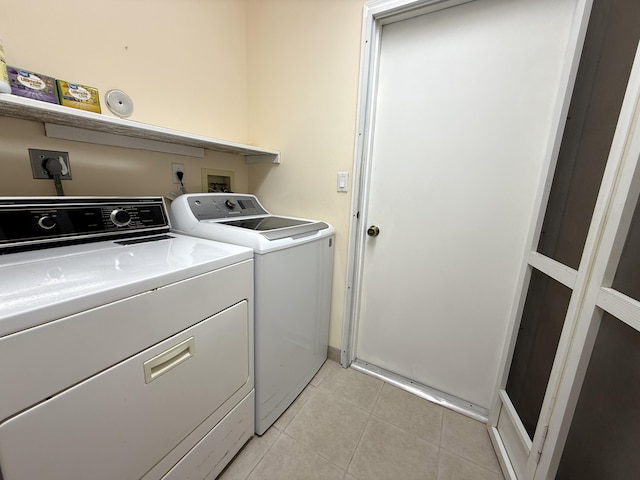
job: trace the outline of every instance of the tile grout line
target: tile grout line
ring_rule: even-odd
[[[335,394],[318,388],[319,394],[323,394],[337,401],[343,402],[366,413],[368,417],[365,426],[356,443],[354,450],[351,455],[347,464],[346,468],[343,468],[332,461],[331,459],[327,458],[319,452],[317,452],[307,445],[302,442],[298,441],[300,443],[317,455],[344,472],[346,477],[347,473],[350,475],[348,470],[361,442],[372,415],[372,413],[360,406],[354,404],[343,398],[342,398]],[[374,404],[377,402],[382,386],[381,386],[376,397]],[[353,475],[355,479],[358,478]]]
[[[291,440],[299,444],[309,452],[325,461],[329,464],[332,465],[341,471],[346,475],[348,472],[328,458],[327,458],[319,452],[312,448],[312,447],[301,441],[292,437],[284,432],[282,432],[281,435],[285,435]]]
[[[464,456],[458,454],[442,446],[442,440],[444,431],[445,413],[447,412],[443,412],[441,432],[440,447],[440,451],[443,450],[457,458],[461,459],[470,463],[489,472],[497,473],[504,476],[500,470],[494,470],[486,466],[480,464],[475,461],[468,458]],[[457,411],[452,413],[460,415]],[[438,464],[439,467],[439,461]]]
[[[432,403],[427,400],[421,399],[438,407],[441,409],[442,413],[441,417],[440,434],[437,442],[433,442],[411,431],[406,429],[406,428],[378,415],[377,416],[372,409],[371,416],[377,419],[395,427],[401,430],[406,433],[416,437],[419,439],[439,448],[441,445],[444,414],[444,408],[440,405]],[[383,381],[383,386],[388,385],[393,388],[398,388],[393,385]],[[374,404],[374,410],[379,399],[382,387]]]
[[[478,463],[468,458],[451,451],[444,447],[440,447],[440,450],[444,450],[449,454],[455,457],[463,460],[467,462],[488,472],[499,474],[504,476],[501,470],[494,470],[484,465]]]
[[[380,396],[383,387],[385,382],[383,382],[377,392],[375,401],[374,401],[370,412],[367,412],[368,414],[367,422],[364,428],[359,437],[354,450],[351,455],[345,471],[347,475],[348,473],[350,476],[349,469],[354,458],[360,447],[362,440],[367,429],[373,416],[373,412]],[[355,479],[358,478],[353,475]]]
[[[366,413],[367,415],[367,421],[364,428],[359,437],[353,452],[350,457],[346,467],[344,469],[340,466],[336,464],[330,459],[325,457],[321,453],[311,449],[311,447],[301,442],[299,442],[311,451],[331,464],[343,471],[345,475],[351,475],[349,472],[349,468],[356,453],[359,447],[367,427],[372,416],[372,412],[341,397],[334,392],[324,390],[320,388],[321,383],[327,379],[323,377],[323,381],[316,386],[319,394],[322,394],[334,399],[334,400],[343,402]],[[376,398],[372,407],[372,411],[377,402],[381,391],[385,382],[382,382],[376,394]]]
[[[283,433],[283,432],[276,428],[272,426],[276,431],[277,429],[278,434],[271,444],[269,446],[259,458],[255,463],[255,464],[251,469],[245,478],[245,480],[247,480],[262,461],[267,454]],[[257,433],[256,435],[253,436],[257,436]],[[266,431],[265,434],[267,433]]]
[[[344,468],[303,442],[292,437],[285,431],[295,420],[305,408],[311,398],[307,398],[300,406],[282,430],[274,424],[271,428],[275,430],[276,436],[265,451],[260,455],[247,474],[243,476],[241,480],[248,480],[283,435],[302,446],[308,452],[336,468],[342,475],[342,480],[346,480],[349,476],[358,480],[364,480],[349,471],[354,459],[361,450],[366,433],[371,428],[371,424],[374,419],[383,422],[438,448],[436,457],[435,474],[437,479],[440,473],[440,465],[443,458],[442,451],[461,461],[466,462],[486,472],[498,475],[502,474],[500,470],[493,469],[443,447],[444,431],[447,409],[440,405],[441,415],[440,421],[439,438],[434,443],[420,435],[375,414],[375,410],[381,403],[382,393],[386,384],[392,387],[394,386],[381,379],[370,408],[368,409],[341,397],[341,391],[336,391],[334,387],[326,390],[320,386],[332,386],[327,383],[334,373],[336,365],[329,365],[325,363],[320,369],[325,369],[317,384],[313,384],[313,378],[305,388],[311,387],[316,393],[351,406],[365,413],[367,419]],[[435,403],[423,400],[428,403]]]
[[[366,428],[362,432],[345,470],[343,468],[313,449],[308,445],[292,437],[285,432],[286,429],[300,413],[308,402],[307,399],[295,413],[291,419],[283,429],[278,428],[275,423],[269,428],[275,430],[277,434],[276,438],[272,441],[268,448],[262,453],[247,474],[245,475],[243,480],[247,480],[271,450],[280,437],[284,435],[288,438],[298,443],[315,456],[321,458],[338,469],[343,472],[343,478],[348,474],[348,469]],[[372,414],[361,407],[341,398],[333,393],[319,388],[327,379],[329,372],[325,372],[316,385],[313,385],[313,378],[307,385],[305,389],[310,387],[316,390],[319,394],[323,394],[336,400],[342,401],[363,411],[368,415],[367,425]],[[382,386],[378,390],[374,406],[379,396]],[[256,435],[253,436],[256,438],[261,438]],[[325,363],[321,369],[325,366]]]
[[[285,432],[286,428],[293,423],[295,419],[302,411],[308,402],[308,399],[295,414],[284,430],[279,430],[281,435],[285,435],[290,439],[302,445],[306,450],[324,460],[328,463],[334,466],[344,473],[344,477],[348,472],[348,467],[351,461],[352,456],[347,465],[347,469],[344,469],[333,461],[314,449],[309,445],[291,436]],[[363,411],[370,415],[370,413],[360,407],[354,405],[346,400],[339,397],[333,393],[320,388],[320,385],[325,381],[328,374],[326,374],[320,382],[315,386],[311,385],[311,381],[306,388],[310,385],[317,390],[317,394],[326,396],[345,403]]]
[[[388,420],[380,417],[374,413],[381,400],[385,384],[391,385],[384,381],[380,383],[376,391],[372,406],[368,409],[341,397],[340,392],[321,388],[329,379],[333,370],[331,367],[322,377],[320,381],[315,386],[310,382],[306,388],[312,387],[317,393],[352,406],[366,414],[366,422],[363,429],[360,433],[353,450],[344,468],[311,447],[285,433],[286,428],[295,420],[304,409],[310,399],[301,404],[284,429],[272,426],[279,434],[259,458],[243,480],[247,480],[251,476],[267,454],[272,450],[274,445],[282,435],[298,443],[315,456],[334,466],[338,471],[342,472],[343,480],[350,476],[359,480],[361,479],[348,471],[354,459],[362,447],[364,437],[371,425],[373,419],[379,420],[428,443],[438,448],[435,467],[436,479],[440,472],[441,454],[443,450],[449,455],[468,463],[489,473],[500,474],[500,472],[451,451],[443,447],[444,432],[446,411],[444,407],[440,406],[441,414],[440,420],[439,437],[435,443],[431,441]]]
[[[445,421],[446,413],[442,407],[442,412],[440,430],[437,461],[436,462],[436,480],[439,476],[440,470],[440,465],[441,453],[443,449],[442,444],[443,439],[444,435],[444,425]]]

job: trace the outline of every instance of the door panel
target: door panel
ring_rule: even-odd
[[[505,452],[508,457],[511,468],[516,472],[525,472],[528,461],[529,453],[532,447],[532,443],[520,420],[516,411],[508,396],[502,391],[502,399],[501,397],[502,405],[497,422],[496,429],[500,432],[500,436]]]
[[[638,203],[640,192],[640,134],[637,107],[640,96],[640,53],[636,53],[635,71],[629,82],[627,104],[632,104],[635,109],[632,122],[620,122],[619,130],[624,131],[619,170],[600,246],[594,261],[593,273],[588,284],[583,316],[578,321],[586,335],[577,334],[572,356],[583,359],[574,367],[569,361],[567,367],[568,377],[563,385],[568,385],[569,394],[559,393],[560,405],[557,409],[564,413],[564,425],[570,424],[565,444],[561,435],[555,456],[560,457],[556,479],[561,480],[576,478],[591,480],[603,478],[636,478],[640,469],[640,458],[637,454],[637,446],[640,442],[640,382],[640,303],[637,297],[640,290],[640,277],[637,272],[640,261],[640,209]],[[578,398],[574,406],[571,393]]]
[[[636,209],[622,253],[620,261],[612,284],[612,288],[637,301],[640,301],[640,212]]]
[[[640,456],[636,453],[640,442],[640,381],[640,332],[609,314],[605,314],[602,319],[562,457],[556,479],[561,480],[631,479],[637,477],[640,470]]]
[[[571,296],[572,290],[538,271],[533,269],[518,335],[517,342],[506,387],[506,391],[518,414],[530,438],[533,438],[560,337]]]
[[[488,407],[498,370],[499,352],[511,304],[540,172],[544,161],[550,132],[556,129],[552,121],[568,51],[575,47],[568,42],[577,4],[574,0],[514,1],[490,0],[473,2],[383,26],[380,53],[368,203],[363,228],[375,224],[381,229],[378,237],[366,237],[360,295],[356,357],[482,407]]]
[[[575,284],[570,286],[570,299],[564,315],[528,315],[526,306],[518,321],[520,326],[510,366],[506,389],[501,392],[500,400],[506,395],[517,411],[514,422],[523,426],[532,441],[525,470],[520,470],[522,451],[511,454],[518,478],[546,478],[548,463],[539,471],[538,464],[551,432],[556,442],[561,436],[550,419],[557,404],[562,378],[567,372],[565,363],[572,360],[569,353],[582,327],[580,322],[588,324],[593,307],[585,306],[585,300],[592,281],[593,269],[600,247],[600,235],[610,207],[608,196],[613,188],[620,153],[610,154],[615,133],[618,139],[618,148],[622,149],[629,125],[618,121],[640,33],[640,26],[626,19],[640,13],[638,3],[631,0],[603,0],[594,3],[570,109],[538,244],[538,253],[534,253],[537,262],[559,263],[572,270],[577,268]],[[550,321],[555,325],[553,338],[544,335],[535,342],[526,333],[545,329]],[[543,312],[552,308],[555,300],[546,296],[536,307]],[[497,428],[499,435],[512,436],[513,428],[506,428]],[[532,274],[527,297],[538,288]],[[542,354],[543,363],[530,353],[536,350]],[[551,268],[544,275],[560,280]],[[509,409],[510,405],[500,401],[498,409]],[[632,99],[627,99],[627,113],[632,111]],[[512,442],[511,451],[519,449],[519,442]],[[589,348],[585,342],[584,349],[576,357],[583,355]],[[539,375],[541,370],[547,372],[545,378]],[[499,412],[497,416],[502,422],[503,415]]]
[[[559,152],[558,159],[537,249],[539,253],[577,270],[579,265],[623,99],[637,44],[640,25],[637,19],[640,14],[640,4],[632,0],[599,0],[594,2],[585,43]]]

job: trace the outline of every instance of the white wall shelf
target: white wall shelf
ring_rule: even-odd
[[[280,152],[276,150],[266,149],[165,128],[152,125],[90,112],[7,94],[0,94],[0,116],[16,118],[44,123],[46,134],[50,137],[92,143],[199,157],[204,157],[204,150],[208,150],[235,154],[243,156],[246,163],[280,163]]]

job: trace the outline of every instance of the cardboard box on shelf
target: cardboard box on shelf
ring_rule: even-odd
[[[60,80],[57,80],[58,94],[61,105],[97,113],[101,113],[101,109],[98,89],[88,86]]]
[[[7,70],[12,94],[24,97],[56,104],[59,104],[56,85],[56,80],[51,77],[37,73],[11,66],[7,66]]]

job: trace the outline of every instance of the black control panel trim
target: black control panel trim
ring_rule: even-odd
[[[167,213],[162,197],[0,197],[0,253],[5,253],[46,248],[63,245],[70,245],[112,239],[167,233],[170,227]]]
[[[155,235],[155,236],[133,239],[120,240],[115,242],[120,245],[128,245],[144,243],[170,239],[175,237],[171,235]]]
[[[9,245],[0,246],[0,255],[58,247],[91,243],[105,241],[122,240],[122,235],[105,235],[98,237],[75,237],[62,240],[55,240],[45,241],[38,243],[20,243]],[[127,238],[134,238],[148,236],[151,234],[168,233],[170,229],[166,228],[161,230],[129,232]]]

